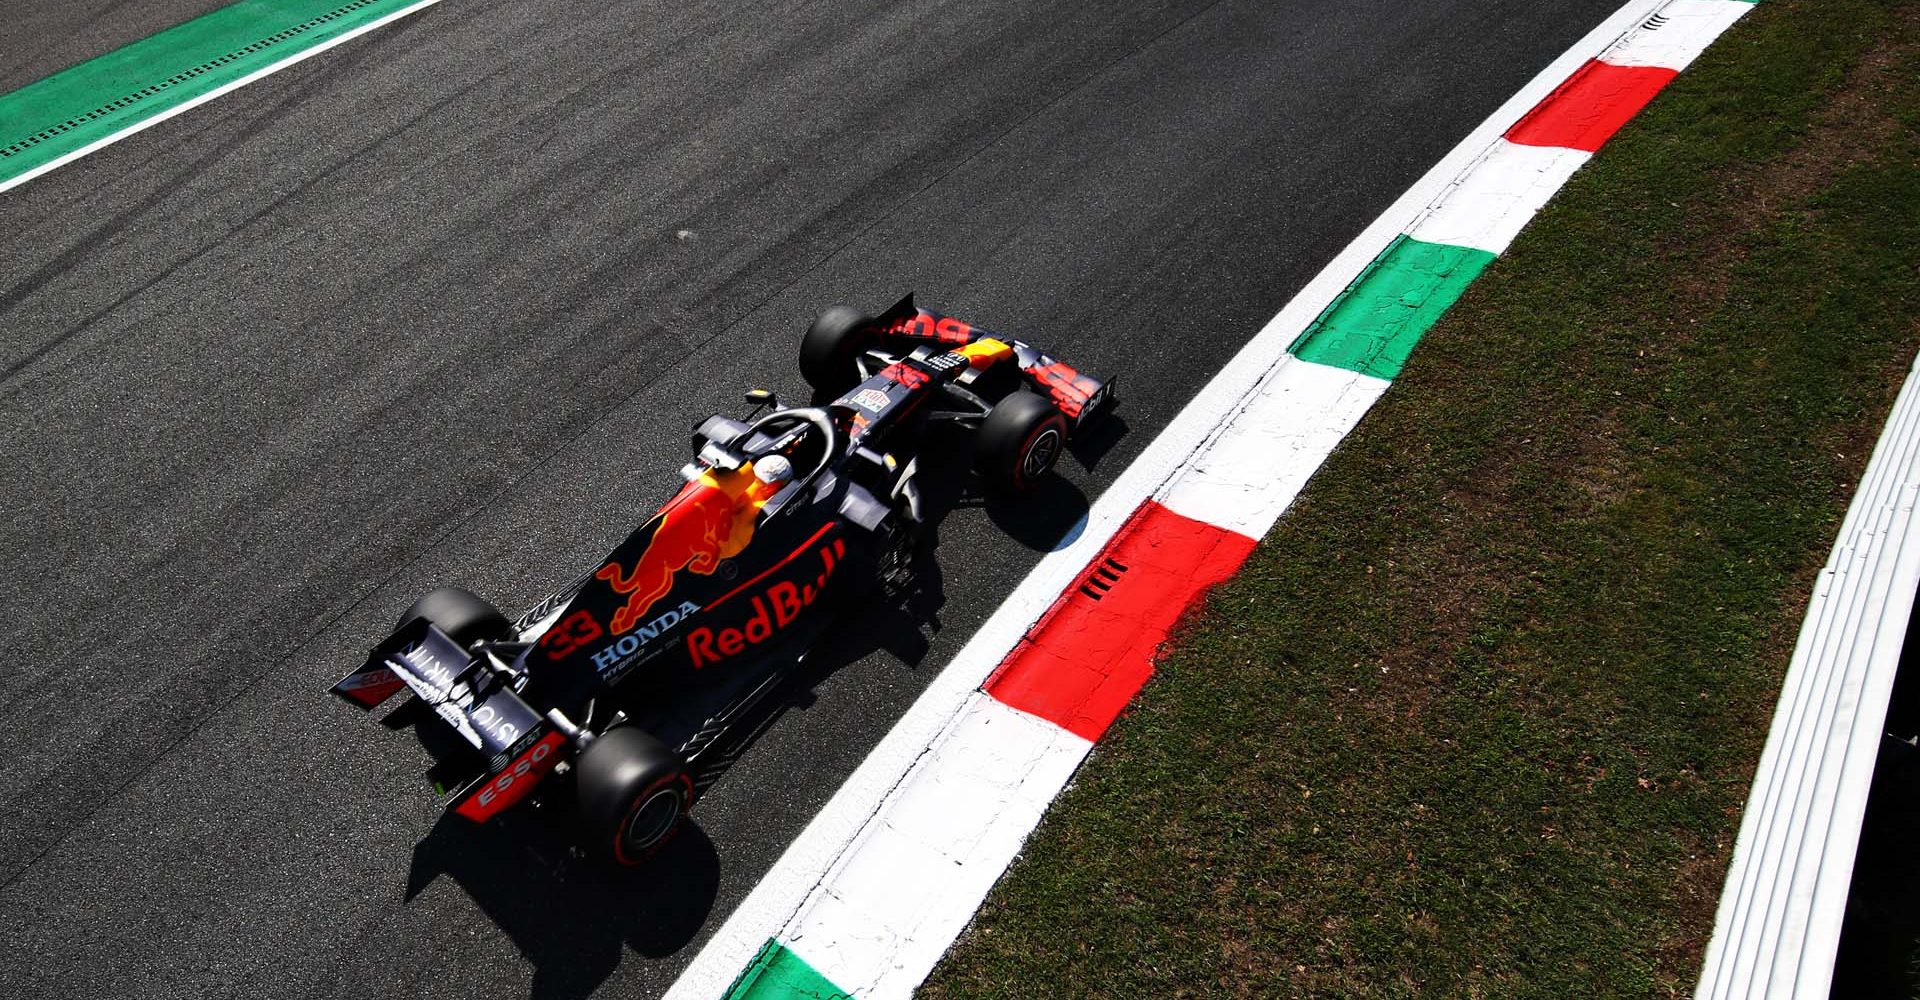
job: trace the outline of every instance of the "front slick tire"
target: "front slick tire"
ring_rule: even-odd
[[[837,305],[824,310],[812,321],[803,338],[799,358],[799,367],[803,377],[811,387],[822,393],[836,394],[846,391],[859,381],[859,370],[855,361],[868,342],[872,319],[853,306]]]
[[[1053,467],[1064,450],[1069,430],[1068,422],[1050,403],[1031,393],[1021,391],[1009,395],[994,405],[982,423],[975,442],[975,466],[989,490],[1004,492],[1024,492],[1032,489]]]
[[[577,797],[588,843],[596,853],[624,866],[642,865],[657,853],[683,825],[692,797],[692,783],[679,756],[646,732],[631,726],[617,728],[597,738],[579,758],[577,774]]]

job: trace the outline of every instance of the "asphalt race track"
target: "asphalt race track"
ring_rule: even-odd
[[[0,396],[6,661],[0,685],[0,983],[21,997],[636,997],[656,995],[1016,580],[1217,368],[1376,214],[1527,79],[1612,10],[1615,1],[1286,2],[805,4],[449,0],[0,195]],[[574,859],[539,818],[482,832],[439,826],[419,744],[324,695],[415,594],[439,582],[464,582],[514,613],[589,565],[671,492],[693,422],[760,384],[802,396],[792,360],[806,318],[835,300],[881,308],[911,288],[925,304],[1022,337],[1120,385],[1126,433],[1082,453],[1063,484],[1027,506],[959,509],[941,529],[938,629],[876,614],[836,640],[816,678],[710,793],[657,871],[617,874]],[[219,5],[13,0],[0,35],[4,91]]]

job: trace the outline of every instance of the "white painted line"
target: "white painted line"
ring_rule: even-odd
[[[1630,0],[1539,73],[1459,143],[1311,280],[1207,385],[1093,504],[1085,531],[1069,545],[1043,558],[955,657],[729,917],[665,995],[670,1000],[712,1000],[722,996],[767,940],[782,934],[919,758],[937,745],[972,701],[975,691],[1029,627],[1078,576],[1136,508],[1190,464],[1198,450],[1256,389],[1274,376],[1292,342],[1390,242],[1396,238],[1522,116],[1578,68],[1655,10],[1663,0]],[[952,939],[913,942],[916,954],[935,946],[943,952]],[[946,924],[961,928],[972,913],[972,904]]]
[[[1422,241],[1478,248],[1498,255],[1504,253],[1514,238],[1579,168],[1592,157],[1583,150],[1514,144],[1501,138],[1487,152],[1486,157],[1461,179],[1460,183],[1443,194],[1438,204],[1412,228],[1409,235]]]
[[[1608,63],[1623,66],[1654,66],[1683,70],[1732,24],[1753,8],[1753,4],[1730,0],[1673,0],[1658,12],[1659,26],[1631,33],[1600,57]]]
[[[108,136],[16,176],[0,181],[1,193],[130,136],[367,33],[440,2],[442,0],[420,0],[414,4],[343,33],[174,107],[130,125]]]
[[[1822,998],[1828,995],[1858,840],[1888,703],[1920,577],[1920,519],[1916,519],[1916,498],[1920,496],[1920,378],[1910,371],[1818,581],[1793,656],[1742,820],[1697,993],[1700,998]]]

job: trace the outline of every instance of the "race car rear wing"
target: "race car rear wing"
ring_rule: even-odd
[[[884,339],[959,347],[990,337],[1013,346],[1018,367],[1029,382],[1079,428],[1110,407],[1114,399],[1111,382],[1087,375],[1015,338],[975,327],[963,321],[915,306],[911,292],[874,320],[874,330]]]
[[[416,619],[373,648],[365,663],[332,687],[331,692],[368,712],[405,688],[454,731],[486,762],[483,770],[449,800],[448,809],[474,821],[483,821],[520,799],[571,751],[568,734],[521,699],[509,684],[509,673],[488,662],[489,654],[473,655],[441,630],[424,619]]]

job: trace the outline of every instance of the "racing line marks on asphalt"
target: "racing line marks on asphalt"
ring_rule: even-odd
[[[1152,654],[1209,587],[1231,575],[1322,463],[1390,384],[1419,339],[1578,167],[1751,4],[1737,0],[1632,0],[1546,69],[1455,148],[1316,277],[1229,363],[1092,506],[1083,536],[1042,560],[875,749],[684,972],[668,998],[908,997],[938,962],[1094,744],[1152,673]]]

